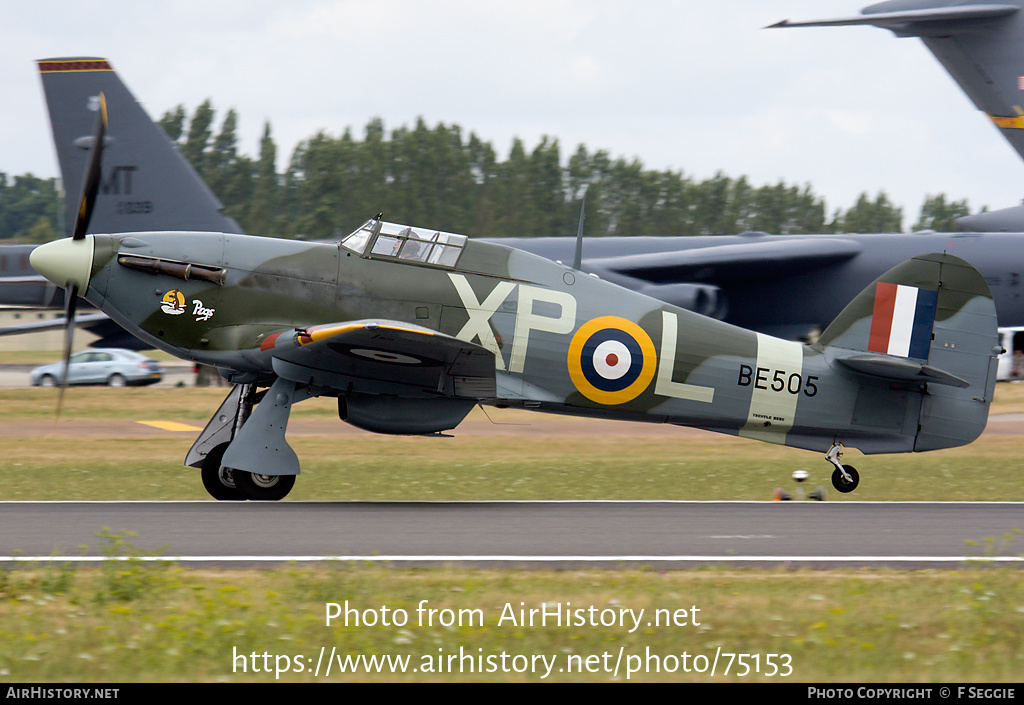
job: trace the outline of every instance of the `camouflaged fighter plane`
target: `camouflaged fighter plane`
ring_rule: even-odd
[[[291,490],[300,465],[285,436],[291,405],[314,396],[337,396],[340,419],[365,430],[393,434],[438,434],[455,428],[476,404],[697,427],[826,453],[837,490],[849,492],[859,484],[856,469],[840,462],[844,444],[870,454],[922,451],[968,444],[983,431],[996,379],[996,317],[991,292],[980,274],[964,261],[947,254],[920,255],[888,271],[853,300],[813,346],[785,341],[698,315],[526,252],[449,233],[371,220],[337,243],[309,243],[216,232],[150,232],[85,235],[96,193],[105,134],[105,109],[100,110],[74,235],[37,248],[31,265],[75,300],[78,293],[135,335],[176,356],[217,367],[235,386],[190,450],[185,464],[200,468],[205,487],[217,499],[281,499]]]

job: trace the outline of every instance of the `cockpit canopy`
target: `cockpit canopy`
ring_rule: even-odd
[[[454,234],[429,230],[371,219],[341,241],[341,245],[347,249],[362,256],[372,258],[394,259],[411,263],[419,263],[448,268],[454,267],[463,250],[467,237]]]

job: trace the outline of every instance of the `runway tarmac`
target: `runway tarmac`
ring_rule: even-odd
[[[611,502],[470,502],[466,503],[318,502],[245,503],[203,502],[0,502],[0,564],[23,564],[43,560],[94,562],[104,556],[101,529],[136,532],[129,541],[139,551],[186,565],[247,566],[337,560],[413,565],[541,566],[566,568],[580,565],[682,567],[701,565],[835,567],[861,566],[952,567],[979,559],[1024,567],[1024,535],[1004,546],[999,539],[1015,529],[1024,529],[1024,503]]]
[[[966,561],[990,558],[1002,565],[1024,566],[1024,535],[1003,546],[1000,539],[1009,532],[1024,529],[1024,503],[774,502],[326,502],[222,503],[212,502],[0,502],[0,564],[24,565],[51,560],[97,561],[105,557],[99,533],[106,527],[115,532],[134,532],[130,544],[149,556],[170,559],[184,565],[245,566],[347,560],[408,565],[457,565],[567,567],[578,565],[680,567],[703,565],[841,567],[854,566],[955,567]],[[545,416],[543,424],[493,423],[483,417],[468,420],[459,429],[460,434],[531,436],[540,433],[604,433],[617,422]],[[158,428],[143,420],[62,420],[62,435],[128,438],[199,430]],[[363,433],[335,420],[295,419],[288,433],[345,435]],[[985,434],[1023,434],[1024,420],[1022,413],[992,416]],[[6,422],[4,431],[12,435],[35,435],[52,432],[52,423],[37,420]],[[630,436],[706,434],[700,430],[632,423]]]

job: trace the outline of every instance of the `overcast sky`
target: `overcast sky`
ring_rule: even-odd
[[[904,228],[913,224],[928,193],[968,199],[972,210],[1013,206],[1024,196],[1024,163],[983,115],[976,110],[918,39],[898,39],[886,31],[869,27],[764,30],[779,19],[817,19],[855,14],[868,3],[844,0],[565,0],[290,0],[145,0],[58,0],[45,3],[6,2],[0,29],[0,172],[57,176],[57,166],[35,61],[42,58],[95,56],[107,58],[154,119],[180,103],[191,113],[202,100],[212,98],[218,125],[229,107],[238,110],[241,151],[255,157],[264,121],[270,121],[282,172],[296,144],[320,130],[338,135],[348,126],[360,138],[367,120],[379,115],[388,129],[414,124],[421,115],[429,125],[454,123],[490,142],[503,160],[517,135],[530,151],[545,134],[560,140],[563,164],[578,145],[641,161],[647,168],[680,170],[692,178],[746,175],[752,183],[810,184],[831,211],[850,208],[860,193],[884,190],[904,211]]]

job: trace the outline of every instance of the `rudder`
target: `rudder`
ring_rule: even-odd
[[[942,266],[936,316],[928,358],[929,365],[948,372],[968,382],[969,386],[930,385],[922,403],[920,426],[915,445],[915,452],[965,445],[976,439],[985,428],[996,381],[999,348],[995,307],[989,287],[978,271],[962,260],[947,256]]]

